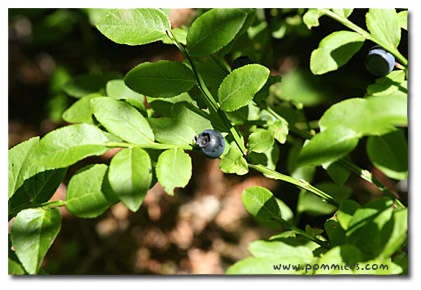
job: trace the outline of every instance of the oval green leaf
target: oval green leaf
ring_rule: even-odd
[[[106,97],[101,98],[96,98],[91,100],[92,110],[97,120],[110,132],[124,140],[131,143],[139,144],[154,143],[154,134],[147,121],[134,107],[125,102]]]
[[[59,210],[54,208],[52,209],[33,208],[20,211],[12,225],[11,236],[12,244],[19,259],[28,274],[37,274],[40,268],[40,265],[46,253],[53,243],[61,228],[61,216]]]
[[[302,149],[299,154],[298,161],[299,166],[308,165],[316,166],[328,162],[333,162],[343,157],[352,151],[358,143],[359,137],[357,133],[351,129],[339,126],[328,128],[314,136]]]
[[[69,182],[66,197],[66,207],[70,213],[78,217],[85,218],[93,218],[102,214],[111,204],[106,197],[104,181],[107,172],[108,166],[104,164],[97,164],[93,165],[89,165],[83,168],[74,174]]]
[[[348,62],[354,54],[358,52],[364,43],[365,38],[358,33],[349,31],[336,31],[322,39],[317,49],[312,52],[310,60],[310,68],[313,74],[319,75],[336,70]]]
[[[209,55],[219,50],[228,44],[237,35],[244,23],[247,17],[247,13],[240,9],[223,9],[215,8],[206,12],[195,20],[192,24],[187,35],[187,47],[190,54],[202,56]]]
[[[93,125],[85,124],[76,124],[57,129],[49,133],[42,138],[34,153],[33,163],[35,161],[37,166],[42,166],[46,169],[51,169],[67,167],[89,156],[96,156],[101,155],[108,151],[106,144],[111,141],[117,141],[118,139],[102,131]]]
[[[244,190],[242,194],[242,201],[247,211],[254,217],[259,221],[265,224],[278,225],[279,227],[279,221],[281,216],[281,212],[277,202],[275,198],[271,192],[267,189],[259,186],[253,186],[255,187],[250,187]]]
[[[116,196],[133,212],[137,211],[140,207],[152,182],[152,167],[151,160],[147,152],[142,149],[134,147],[132,148],[124,149],[118,152],[111,160],[109,170],[109,179],[110,185]]]
[[[402,132],[398,130],[396,130],[380,136],[369,136],[366,147],[368,156],[373,164],[388,177],[402,180],[408,178],[408,144],[406,139]]]
[[[250,152],[255,152],[262,153],[270,149],[274,143],[274,136],[272,132],[268,130],[260,130],[256,132],[254,132],[249,136],[247,146]]]
[[[230,112],[247,105],[253,98],[256,93],[263,87],[267,80],[270,72],[268,68],[258,64],[250,64],[237,69],[231,72],[222,82],[218,90],[218,95],[222,110]]]
[[[72,97],[79,98],[83,97],[90,94],[99,92],[105,88],[106,83],[110,80],[115,79],[119,79],[122,77],[120,73],[116,72],[110,72],[103,74],[85,74],[77,76],[64,84],[62,88],[65,93]]]
[[[185,187],[188,183],[191,177],[192,173],[192,162],[190,156],[180,149],[175,148],[167,150],[160,154],[156,166],[156,175],[159,183],[164,187],[166,192],[170,195],[174,195],[174,188],[179,187]]]
[[[141,45],[154,42],[166,37],[166,30],[171,30],[171,24],[166,14],[159,9],[113,9],[101,17],[96,26],[101,33],[111,40],[120,44],[133,45]]]
[[[138,65],[127,73],[124,80],[127,86],[131,89],[148,97],[163,98],[168,98],[176,96],[191,89],[195,83],[194,76],[191,70],[181,62],[163,60],[154,63],[146,62]]]

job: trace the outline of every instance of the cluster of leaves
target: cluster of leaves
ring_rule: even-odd
[[[407,233],[405,208],[394,209],[393,203],[402,205],[390,196],[362,206],[350,200],[350,189],[344,186],[353,168],[348,155],[363,137],[368,136],[367,151],[372,163],[392,179],[407,179],[407,146],[405,137],[397,126],[406,126],[407,89],[405,71],[394,71],[367,88],[367,95],[362,98],[352,98],[331,106],[320,119],[320,132],[313,135],[294,126],[303,114],[288,102],[276,107],[270,104],[271,86],[280,84],[281,76],[273,76],[264,64],[269,46],[253,46],[272,33],[257,9],[211,9],[198,16],[190,27],[172,29],[167,14],[159,9],[115,9],[104,12],[95,25],[101,33],[114,42],[127,45],[142,45],[158,41],[176,46],[184,55],[185,61],[143,62],[132,69],[123,77],[117,73],[78,76],[63,86],[65,93],[78,100],[63,113],[63,119],[72,124],[51,132],[42,138],[32,138],[9,150],[9,220],[15,217],[11,230],[10,243],[14,250],[9,253],[9,272],[16,274],[38,274],[43,258],[59,232],[61,218],[56,206],[65,206],[70,213],[80,218],[93,218],[99,216],[114,203],[121,202],[134,213],[139,209],[148,190],[158,181],[168,194],[174,194],[175,187],[186,187],[192,175],[192,157],[184,151],[197,151],[193,139],[203,130],[214,129],[223,133],[227,145],[221,159],[220,168],[223,172],[243,175],[254,169],[268,177],[289,182],[302,188],[296,214],[304,212],[326,215],[335,213],[325,224],[328,241],[321,237],[321,232],[308,226],[305,232],[296,227],[292,211],[266,189],[254,187],[243,192],[243,202],[247,210],[261,222],[286,231],[266,242],[260,241],[252,244],[249,249],[255,257],[240,261],[229,269],[227,273],[273,273],[272,264],[330,262],[334,261],[384,263],[390,265],[388,273],[404,272],[405,253],[391,261],[392,254],[402,250]],[[360,47],[364,38],[359,33],[344,31],[327,37],[312,54],[310,66],[315,75],[334,70],[345,64]],[[366,15],[370,33],[364,34],[366,39],[382,45],[394,53],[400,40],[400,21],[396,24],[399,29],[399,37],[394,34],[393,41],[385,43],[386,35],[397,28],[389,23],[384,31],[378,27],[390,17],[400,17],[393,9],[386,12],[372,10]],[[102,155],[112,148],[123,148],[106,164],[89,164],[70,177],[65,201],[48,201],[66,175],[68,167],[87,157]],[[290,130],[311,140],[304,143],[295,141],[289,155],[288,164],[291,177],[275,171],[279,156],[279,145],[287,142]],[[302,17],[307,26],[315,26],[322,15],[335,16],[346,22],[352,10],[310,10]],[[333,182],[312,186],[310,182],[317,166],[325,168]],[[232,70],[227,60],[246,54],[253,56],[257,62]],[[236,125],[243,125],[241,132]]]

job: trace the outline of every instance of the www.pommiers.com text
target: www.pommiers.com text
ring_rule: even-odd
[[[381,270],[388,270],[390,266],[383,264],[366,264],[362,265],[358,264],[350,264],[352,265],[344,264],[307,264],[303,265],[299,264],[291,265],[293,264],[279,264],[273,265],[273,270],[283,271],[287,271],[292,270],[296,271],[300,270],[304,270],[306,273],[313,270],[333,271],[338,270],[360,271]]]

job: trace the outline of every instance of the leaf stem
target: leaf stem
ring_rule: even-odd
[[[161,150],[177,148],[192,151],[196,149],[193,146],[189,145],[166,144],[157,143],[139,144],[138,144],[119,142],[109,142],[105,144],[108,147],[120,147],[127,148],[136,147],[144,149],[152,149]]]
[[[407,68],[408,64],[408,62],[406,58],[395,48],[388,45],[379,40],[367,31],[361,28],[346,18],[340,15],[339,15],[328,9],[320,9],[321,13],[337,21],[352,30],[358,33],[363,37],[366,39],[371,41],[381,46],[385,49],[389,51],[391,53],[402,63],[405,68]]]
[[[317,188],[313,186],[308,182],[302,179],[297,179],[287,175],[282,174],[274,170],[268,168],[262,165],[249,164],[248,166],[253,169],[262,173],[267,177],[277,180],[281,180],[295,185],[301,188],[311,192],[323,199],[325,201],[337,207],[340,205],[332,196]]]
[[[15,208],[9,211],[9,216],[14,216],[21,211],[26,209],[33,208],[40,208],[47,209],[52,208],[65,206],[65,201],[61,200],[52,200],[54,201],[49,201],[42,203],[38,204],[34,203],[26,203],[23,205]]]

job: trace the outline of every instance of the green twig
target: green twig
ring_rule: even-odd
[[[282,174],[274,170],[268,168],[262,165],[249,164],[248,166],[253,169],[262,173],[267,177],[277,180],[281,180],[295,185],[301,188],[313,193],[321,198],[325,201],[337,207],[340,205],[332,196],[317,188],[313,186],[308,182],[302,179],[297,179],[287,175]]]

